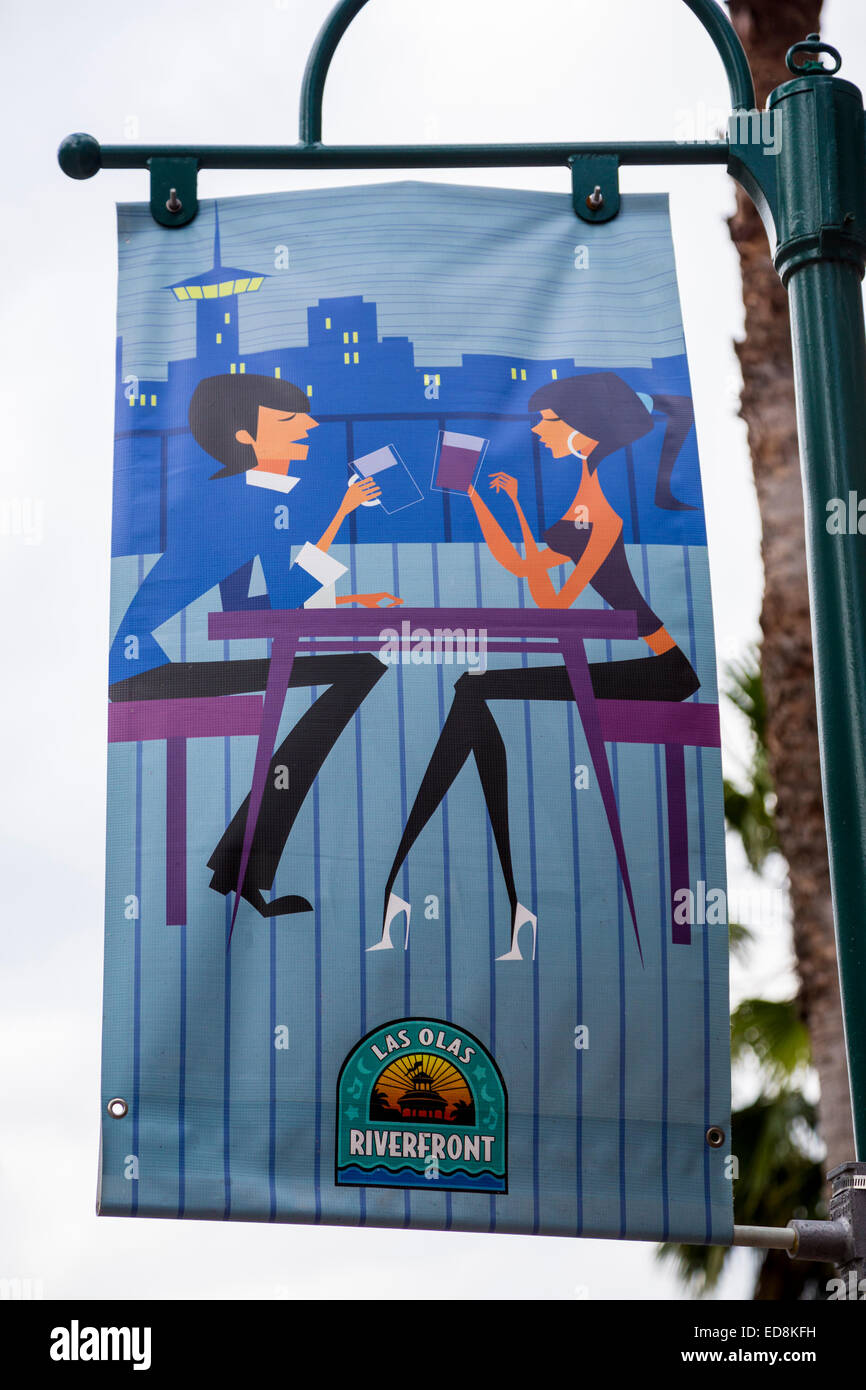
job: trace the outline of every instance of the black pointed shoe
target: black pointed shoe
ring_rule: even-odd
[[[268,902],[263,896],[261,890],[244,886],[241,896],[265,918],[286,915],[291,915],[313,911],[312,905],[303,897],[296,895],[285,895]],[[209,886],[215,891],[225,896],[230,892],[236,891],[236,881],[226,884],[226,880],[218,880],[215,873]]]

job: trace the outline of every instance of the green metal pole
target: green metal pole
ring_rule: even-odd
[[[861,282],[866,264],[866,143],[862,94],[857,87],[811,65],[771,94],[768,106],[781,115],[782,140],[778,160],[778,247],[774,262],[789,292],[803,488],[822,779],[857,1158],[866,1159],[866,504],[860,532],[857,501],[866,501],[866,349]],[[840,534],[838,519],[844,509],[845,529]]]

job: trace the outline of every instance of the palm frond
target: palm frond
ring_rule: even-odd
[[[731,954],[741,958],[745,956],[754,940],[754,934],[751,928],[737,922],[729,921],[729,947]]]
[[[773,1001],[756,998],[742,1001],[731,1015],[731,1047],[732,1059],[735,1063],[751,1053],[760,1064],[769,1083],[777,1086],[789,1081],[797,1071],[810,1065],[811,1049],[809,1033],[800,1015],[796,1000]]]
[[[742,787],[730,779],[723,779],[725,822],[740,836],[750,868],[759,873],[768,856],[779,849],[775,823],[775,794],[770,773],[766,739],[767,719],[759,649],[753,646],[742,661],[729,664],[726,669],[725,696],[744,716],[748,722],[752,747],[746,786]]]

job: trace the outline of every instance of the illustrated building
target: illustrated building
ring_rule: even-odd
[[[447,1102],[434,1088],[433,1078],[423,1068],[423,1063],[416,1062],[409,1074],[411,1085],[397,1101],[404,1120],[443,1120]]]
[[[237,296],[257,292],[264,282],[266,275],[221,265],[221,257],[218,209],[215,209],[215,224],[213,258],[213,266],[201,275],[185,277],[167,288],[171,290],[178,301],[195,301],[197,306],[196,321],[196,357],[201,360],[212,360],[215,356],[230,364],[228,369],[224,364],[222,370],[235,370],[239,353]]]

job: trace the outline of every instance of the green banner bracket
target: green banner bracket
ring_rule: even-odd
[[[616,217],[620,209],[619,170],[619,160],[617,156],[591,155],[573,157],[569,162],[572,174],[572,193],[574,212],[583,220],[589,222],[607,222]]]
[[[198,161],[193,157],[177,158],[154,157],[148,160],[150,171],[150,205],[152,215],[157,222],[166,227],[179,227],[187,224],[195,218],[198,210],[197,181]]]

